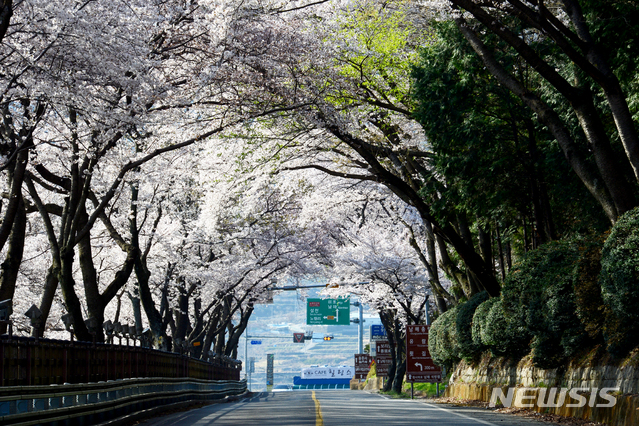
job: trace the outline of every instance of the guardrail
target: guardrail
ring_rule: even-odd
[[[237,395],[246,391],[246,381],[215,381],[183,378],[137,378],[95,383],[40,386],[22,386],[0,388],[0,424],[20,426],[41,425],[72,425],[77,424],[88,425],[106,422],[133,413],[138,413],[155,407],[192,401],[218,399],[231,395]]]
[[[241,363],[227,358],[214,357],[210,362],[196,359],[183,355],[135,346],[130,346],[71,341],[1,336],[0,341],[0,387],[11,386],[34,386],[71,383],[105,382],[120,379],[142,377],[186,377],[209,380],[240,380]]]

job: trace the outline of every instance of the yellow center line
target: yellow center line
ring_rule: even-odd
[[[316,426],[323,426],[323,420],[321,412],[321,406],[319,401],[316,396],[315,391],[313,391],[312,394],[312,400],[313,398],[315,404],[316,420]]]

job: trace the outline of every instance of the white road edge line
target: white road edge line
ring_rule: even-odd
[[[450,413],[464,418],[470,420],[487,425],[492,426],[498,426],[494,423],[483,420],[478,419],[468,416],[464,414],[458,413],[446,408],[439,407],[433,404],[425,403],[423,404],[425,405],[438,410],[448,412]]]
[[[435,405],[427,403],[422,403],[431,408],[447,412],[472,421],[490,426],[498,426],[497,424],[482,420],[471,417],[464,414],[458,413],[446,408],[439,407]],[[392,400],[393,398],[380,394],[376,394],[385,399]],[[409,400],[404,400],[407,401]]]

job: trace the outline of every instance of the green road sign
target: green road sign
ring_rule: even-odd
[[[345,298],[333,299],[327,299],[311,298],[307,299],[307,325],[350,325],[350,297]]]

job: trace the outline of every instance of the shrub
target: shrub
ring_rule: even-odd
[[[576,278],[574,285],[576,309],[577,316],[584,326],[585,331],[592,340],[601,343],[603,342],[602,331],[604,324],[604,318],[608,316],[606,313],[606,308],[603,301],[601,287],[599,281],[599,277],[601,269],[601,254],[604,240],[600,241],[586,242],[579,247],[580,255],[580,259],[575,272]]]
[[[451,308],[440,316],[433,322],[429,331],[429,351],[433,359],[436,364],[445,366],[449,368],[460,359],[459,354],[459,348],[457,340],[457,334],[456,319],[459,309],[459,305]]]
[[[608,306],[612,314],[607,319],[604,334],[609,351],[614,355],[621,356],[628,352],[639,341],[639,208],[635,208],[622,216],[613,227],[610,234],[605,243],[602,251],[600,281],[604,303]]]
[[[607,317],[607,329],[602,319],[604,308],[597,279],[600,267],[599,256],[601,243],[581,240],[548,243],[524,255],[516,268],[511,271],[504,284],[500,298],[489,298],[485,293],[481,293],[445,313],[436,321],[431,330],[431,353],[436,361],[447,366],[462,358],[472,362],[485,348],[489,348],[494,355],[518,358],[530,352],[534,366],[545,368],[557,367],[586,346],[601,338],[601,329],[607,330],[609,341],[617,344],[620,340],[620,323],[612,313]]]
[[[473,296],[466,302],[459,305],[459,309],[456,318],[456,325],[457,343],[459,351],[458,356],[463,359],[470,362],[478,358],[485,347],[480,343],[477,345],[473,339],[472,330],[472,324],[475,311],[479,305],[486,301],[489,297],[487,292],[483,291]]]
[[[487,317],[494,303],[498,302],[500,298],[489,298],[489,299],[480,304],[476,309],[473,315],[472,324],[472,338],[475,345],[480,346],[485,348],[487,346],[482,339],[482,334],[485,333],[484,329],[487,324]]]
[[[575,292],[576,274],[580,260],[579,243],[574,240],[548,243],[526,254],[516,269],[509,274],[502,290],[502,299],[505,318],[511,321],[509,330],[503,338],[509,339],[517,337],[508,334],[521,331],[532,337],[531,345],[533,365],[543,368],[551,368],[557,366],[582,347],[587,338],[584,326],[579,320],[576,313]]]
[[[493,355],[500,356],[506,355],[519,358],[529,352],[529,347],[530,335],[524,323],[516,320],[510,316],[506,315],[502,298],[493,298],[485,303],[491,303],[483,322],[480,326],[482,343],[490,349]]]

